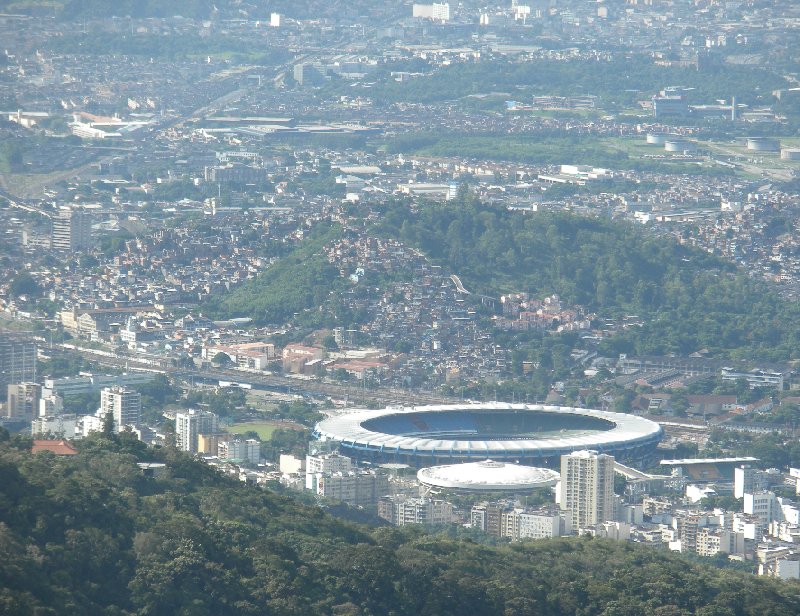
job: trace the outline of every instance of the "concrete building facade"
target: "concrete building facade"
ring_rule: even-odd
[[[118,386],[101,389],[101,412],[104,418],[107,413],[111,413],[114,421],[114,430],[119,433],[123,431],[127,425],[133,427],[140,423],[141,417],[141,394],[131,389]]]
[[[422,524],[426,525],[447,524],[454,520],[453,506],[449,501],[427,498],[411,498],[404,496],[387,496],[381,498],[378,503],[378,515],[395,525],[402,526],[409,524]]]
[[[41,385],[30,382],[9,384],[7,388],[7,399],[6,414],[9,419],[18,419],[30,421],[38,415],[39,406],[42,390]]]
[[[595,525],[605,521],[615,519],[614,478],[614,457],[594,451],[582,450],[561,457],[561,469],[560,504],[562,509],[569,513],[571,525],[576,530],[582,527]]]
[[[0,394],[5,395],[7,386],[14,383],[36,382],[37,373],[37,344],[31,339],[20,335],[0,333]]]
[[[176,413],[176,445],[179,450],[195,453],[198,451],[198,435],[203,434],[216,434],[218,431],[218,416],[211,412],[193,409],[183,412]]]
[[[51,228],[51,245],[53,249],[68,252],[75,252],[92,247],[92,228],[93,218],[91,214],[83,209],[67,207],[62,207],[57,215],[52,219]]]

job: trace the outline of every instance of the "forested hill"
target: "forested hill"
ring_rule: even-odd
[[[526,292],[540,298],[557,292],[567,302],[587,307],[604,320],[636,315],[644,325],[627,329],[604,342],[602,352],[610,356],[620,353],[651,354],[688,354],[705,347],[716,357],[781,361],[800,357],[800,305],[783,302],[767,283],[752,278],[728,262],[668,239],[655,237],[640,226],[556,212],[522,213],[482,204],[467,196],[446,206],[425,204],[413,211],[399,203],[387,204],[376,225],[366,232],[400,240],[420,250],[448,272],[459,275],[468,290],[495,297],[511,292]],[[298,245],[254,279],[229,294],[213,298],[203,309],[219,317],[251,317],[257,323],[280,323],[320,306],[347,286],[335,266],[326,260],[323,248],[346,233],[339,227],[321,224]]]
[[[320,224],[307,234],[301,244],[293,248],[289,253],[270,265],[268,269],[229,294],[217,297],[204,308],[211,313],[227,317],[250,317],[257,323],[280,323],[291,318],[293,314],[321,304],[327,299],[331,291],[342,286],[338,269],[329,263],[323,252],[324,245],[341,237],[342,231],[339,226]]]
[[[469,95],[496,92],[507,92],[523,101],[526,95],[537,94],[581,95],[587,92],[599,96],[604,103],[618,104],[635,102],[643,94],[648,96],[657,92],[667,84],[678,83],[696,91],[689,94],[693,102],[728,97],[734,92],[739,92],[751,102],[756,102],[759,91],[769,91],[786,86],[786,80],[775,72],[762,68],[721,64],[701,65],[700,69],[657,66],[649,55],[618,54],[609,60],[579,59],[568,61],[556,61],[539,59],[523,62],[512,62],[505,58],[482,59],[475,62],[456,63],[434,70],[428,75],[398,82],[388,76],[370,89],[370,96],[383,103],[402,101],[430,103],[435,101],[457,99]],[[329,89],[342,88],[341,84],[334,82]],[[418,70],[428,68],[423,65],[414,67]]]
[[[800,613],[799,586],[688,563],[673,555],[642,546],[589,539],[546,540],[498,548],[448,540],[413,529],[371,529],[338,522],[319,509],[301,506],[287,497],[235,482],[174,450],[148,451],[124,436],[110,440],[98,435],[83,442],[79,456],[61,458],[11,449],[5,433],[0,454],[0,614],[215,615],[402,615],[683,616],[787,616]],[[165,478],[145,479],[135,462],[154,458],[169,464]]]
[[[780,361],[800,355],[800,306],[782,302],[766,283],[754,280],[732,265],[699,250],[688,248],[668,239],[655,238],[638,226],[562,213],[528,214],[485,206],[467,197],[454,206],[425,205],[416,213],[397,207],[387,209],[377,232],[400,239],[421,249],[431,258],[459,275],[467,289],[495,296],[510,292],[527,292],[540,297],[556,292],[569,302],[587,306],[603,318],[637,314],[646,323],[612,339],[604,351],[645,354],[690,353],[705,347],[717,355]]]

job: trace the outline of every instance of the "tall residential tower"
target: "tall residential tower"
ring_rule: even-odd
[[[55,250],[67,252],[74,252],[87,249],[92,247],[92,230],[93,216],[87,211],[81,208],[61,207],[59,212],[52,220],[51,247]]]
[[[104,415],[110,412],[113,416],[115,432],[120,432],[124,430],[125,426],[136,426],[140,423],[141,409],[141,394],[133,390],[118,386],[101,389],[101,409]]]
[[[184,412],[177,412],[175,423],[176,445],[179,450],[195,453],[198,451],[198,435],[205,434],[214,434],[218,432],[218,416],[211,412],[191,409]]]
[[[561,469],[560,506],[571,516],[572,528],[577,529],[615,519],[614,478],[614,457],[594,451],[582,450],[561,457]]]

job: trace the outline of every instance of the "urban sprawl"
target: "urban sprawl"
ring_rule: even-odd
[[[719,66],[737,76],[781,60],[786,41],[799,39],[800,6],[793,2],[507,0],[501,3],[312,3],[296,15],[261,11],[243,1],[237,10],[216,10],[211,19],[91,16],[78,22],[56,19],[46,11],[0,13],[0,415],[7,430],[33,437],[33,450],[73,455],[76,442],[98,431],[126,432],[155,447],[174,446],[255,487],[296,491],[324,506],[339,500],[384,524],[456,525],[510,541],[583,533],[741,563],[760,575],[800,579],[800,467],[769,445],[799,448],[800,375],[794,362],[773,357],[719,356],[700,346],[682,354],[608,353],[615,339],[644,326],[645,316],[574,303],[552,289],[509,288],[494,294],[474,285],[458,266],[472,245],[437,256],[404,217],[428,208],[484,207],[532,218],[562,213],[620,225],[730,264],[789,303],[800,299],[800,78],[790,72],[777,84],[732,78],[724,83],[674,82],[670,72],[650,89],[636,75]],[[473,408],[489,403],[594,409],[643,416],[664,430],[659,446],[635,461],[581,449],[542,462],[561,476],[533,487],[513,483],[520,464],[474,460],[491,489],[466,480],[466,468],[450,484],[426,480],[423,468],[444,464],[372,463],[312,434],[318,422],[363,408],[407,409],[444,404]],[[590,78],[580,87],[547,87],[525,72],[534,66],[554,71],[615,64],[630,66],[630,86],[611,93]],[[488,64],[493,75],[525,74],[532,81],[481,83],[474,76]],[[519,339],[538,339],[547,353],[520,353]],[[157,478],[164,465],[139,464],[145,474]],[[440,232],[450,240],[465,232],[455,224]],[[541,388],[508,385],[543,378]],[[273,281],[256,297],[263,276]],[[380,232],[397,223],[399,234]]]

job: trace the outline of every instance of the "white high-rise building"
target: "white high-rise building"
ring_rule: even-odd
[[[773,521],[780,521],[782,516],[781,508],[777,500],[775,493],[770,491],[756,491],[755,493],[744,493],[744,513],[755,516],[759,518],[763,527],[766,528]]]
[[[756,470],[749,465],[742,465],[742,466],[734,469],[734,498],[743,498],[745,492],[752,493],[754,490],[754,478]]]
[[[775,482],[774,475],[775,471],[764,471],[753,468],[749,465],[742,465],[741,467],[734,469],[734,498],[743,498],[745,494],[758,492],[767,489],[771,484]],[[780,481],[780,475],[776,480]]]
[[[380,498],[388,492],[388,477],[385,473],[374,470],[362,471],[354,470],[347,472],[319,473],[312,475],[312,491],[321,496],[345,502],[352,506],[359,507],[374,506]]]
[[[563,511],[569,512],[571,525],[574,530],[615,519],[614,476],[614,456],[584,450],[561,456],[561,466],[560,505]]]
[[[218,455],[220,459],[228,461],[235,461],[242,462],[254,465],[258,464],[260,460],[260,442],[255,439],[236,439],[232,440],[218,442]]]
[[[78,208],[62,207],[57,215],[52,220],[51,245],[53,249],[68,252],[74,252],[92,247],[92,229],[93,217],[88,211]]]
[[[198,451],[198,435],[203,434],[213,434],[218,432],[218,416],[212,412],[192,409],[184,412],[180,412],[176,414],[176,424],[175,428],[176,438],[176,445],[179,450],[195,453]]]
[[[306,460],[306,489],[313,489],[316,482],[315,475],[320,474],[346,473],[354,469],[353,464],[351,459],[336,453],[328,453],[317,455],[307,455]]]
[[[561,514],[543,511],[539,512],[519,511],[515,511],[516,522],[514,526],[514,535],[512,535],[512,539],[557,537],[570,534],[572,529],[570,523],[569,516],[564,513]]]
[[[402,526],[413,524],[435,525],[440,524],[449,524],[456,519],[453,504],[444,500],[425,498],[414,498],[406,496],[398,495],[394,496],[382,496],[378,502],[378,515],[395,525]]]
[[[77,416],[73,414],[62,414],[54,416],[43,416],[35,418],[32,422],[31,427],[31,433],[34,438],[38,437],[61,438],[73,439],[76,435]]]
[[[412,16],[417,18],[432,19],[430,20],[445,22],[450,20],[450,8],[449,3],[434,3],[432,4],[413,4],[412,9]]]
[[[450,523],[453,519],[453,505],[447,501],[430,499],[418,498],[420,499],[407,499],[402,501],[397,504],[397,524],[402,526],[416,523],[433,525]]]
[[[122,432],[126,426],[136,426],[140,423],[141,413],[141,394],[133,390],[118,386],[112,387],[101,389],[101,401],[100,408],[101,414],[104,418],[107,413],[112,413],[115,432]]]
[[[52,417],[60,415],[64,412],[63,403],[63,397],[51,392],[53,391],[42,389],[42,396],[39,401],[39,408],[38,417]]]

